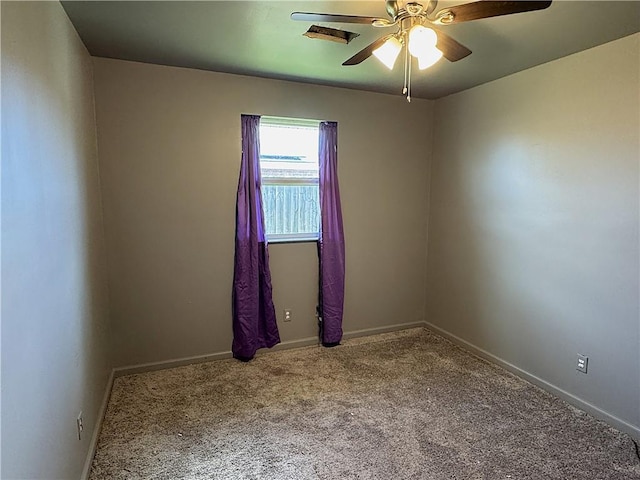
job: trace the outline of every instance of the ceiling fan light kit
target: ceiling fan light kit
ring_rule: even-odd
[[[434,49],[427,52],[418,57],[418,66],[420,70],[424,70],[432,66],[436,63],[441,59],[443,55],[441,51],[434,47]]]
[[[390,70],[392,70],[394,66],[396,60],[401,51],[403,45],[397,37],[393,36],[384,43],[379,47],[373,51],[373,55],[379,60]]]
[[[391,37],[379,47],[371,52],[388,68],[392,70],[396,60],[400,53],[404,43],[408,44],[409,53],[418,60],[420,70],[426,69],[436,63],[442,56],[442,52],[436,47],[437,41],[437,35],[433,30],[420,25],[415,25],[409,30],[408,35],[404,32],[398,34]]]
[[[433,30],[419,24],[414,26],[409,30],[408,39],[408,48],[411,55],[418,59],[420,69],[422,70],[431,66],[439,60],[442,56],[442,52],[436,48],[437,40],[437,35]]]
[[[344,62],[344,66],[356,65],[374,55],[391,71],[404,46],[405,52],[403,94],[410,100],[412,57],[417,58],[419,70],[427,69],[439,61],[443,56],[452,62],[458,61],[471,54],[470,50],[439,30],[436,31],[424,25],[430,24],[442,26],[480,19],[546,9],[551,5],[552,1],[496,1],[482,0],[459,5],[441,10],[434,14],[438,0],[427,0],[425,5],[412,1],[403,3],[393,0],[387,0],[385,4],[387,13],[392,20],[381,18],[347,15],[295,12],[290,15],[293,20],[367,24],[380,28],[398,26],[398,32],[380,38],[369,45]]]
[[[411,17],[403,20],[408,25],[401,25],[399,32],[391,36],[378,47],[372,51],[373,55],[385,65],[388,69],[392,70],[398,57],[405,45],[407,49],[405,53],[403,94],[406,95],[407,101],[411,102],[411,67],[412,57],[417,58],[419,70],[424,70],[434,65],[444,54],[436,47],[438,39],[437,35],[434,30],[426,27],[420,23],[413,24],[415,20]]]

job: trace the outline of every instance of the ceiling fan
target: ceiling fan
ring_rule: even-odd
[[[347,66],[357,65],[373,55],[392,70],[396,60],[405,46],[404,62],[405,78],[403,93],[410,102],[410,90],[412,57],[417,58],[419,70],[423,70],[433,65],[443,56],[451,62],[456,62],[471,54],[469,49],[438,29],[429,28],[429,25],[445,26],[480,19],[545,9],[551,5],[552,1],[494,1],[482,0],[442,9],[434,13],[437,7],[437,0],[426,0],[424,4],[412,1],[406,2],[387,0],[386,4],[387,18],[334,14],[299,12],[292,13],[291,18],[298,21],[367,24],[377,28],[398,27],[395,32],[381,37],[345,61],[342,65]]]

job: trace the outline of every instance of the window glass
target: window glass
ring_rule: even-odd
[[[270,242],[277,241],[316,240],[318,236],[320,214],[319,210],[318,169],[318,148],[319,122],[269,117],[262,117],[260,127],[260,156],[263,205],[267,238]]]

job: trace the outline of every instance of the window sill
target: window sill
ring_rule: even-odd
[[[316,243],[319,241],[318,237],[302,237],[300,238],[285,238],[267,239],[267,244],[276,244],[297,243],[312,243],[310,242]]]

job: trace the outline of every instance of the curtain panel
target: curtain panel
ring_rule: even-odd
[[[322,320],[321,325],[321,339],[324,346],[331,347],[339,344],[343,333],[342,329],[345,277],[345,247],[342,216],[337,171],[337,122],[321,122],[319,132],[319,194],[321,217],[319,241],[320,274],[319,313]]]
[[[270,348],[280,342],[272,296],[272,287],[269,266],[268,246],[266,242],[261,192],[259,127],[260,116],[242,115],[242,154],[237,196],[234,275],[232,296],[233,334],[232,352],[234,357],[243,361],[251,360],[259,348]]]

